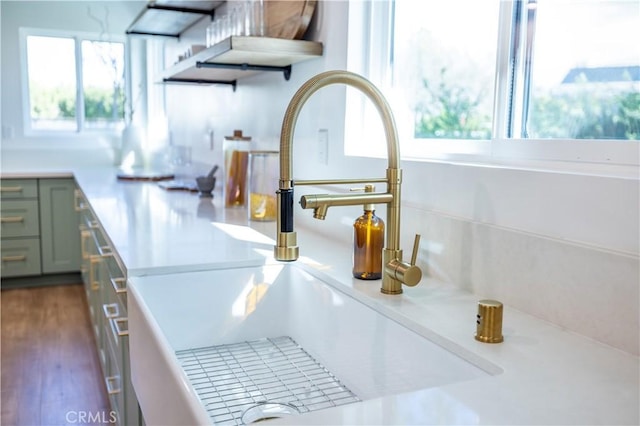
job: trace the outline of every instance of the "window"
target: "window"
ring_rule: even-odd
[[[25,80],[25,130],[33,132],[81,132],[91,130],[121,130],[124,124],[124,113],[125,93],[124,70],[125,44],[120,41],[105,41],[98,38],[81,35],[55,34],[48,32],[21,28],[21,41],[23,45],[23,65]]]
[[[535,29],[531,57],[531,69],[529,79],[530,91],[520,136],[536,138],[614,139],[640,139],[640,49],[638,45],[640,22],[640,6],[637,1],[552,1],[529,2],[528,17]]]
[[[637,42],[640,28],[640,9],[636,0],[515,0],[511,1],[443,0],[418,1],[388,0],[350,7],[349,36],[354,45],[350,46],[348,68],[366,75],[382,89],[394,109],[404,157],[428,158],[464,154],[544,159],[577,160],[638,164],[637,141],[640,137],[640,46]],[[347,91],[347,120],[369,118],[368,108]],[[376,138],[366,128],[361,135],[347,134],[347,154],[358,155],[365,148],[356,141]],[[627,140],[626,148],[607,144],[606,140]],[[610,152],[622,148],[620,155]],[[364,53],[357,55],[358,45]]]
[[[395,22],[392,41],[393,53],[391,60],[394,85],[400,87],[413,112],[415,138],[468,139],[491,139],[495,68],[498,31],[499,1],[446,1],[408,2],[398,1],[395,5]]]

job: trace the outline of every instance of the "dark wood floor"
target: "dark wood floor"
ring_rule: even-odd
[[[1,425],[44,425],[91,424],[80,419],[109,419],[109,406],[89,317],[83,286],[78,284],[2,290],[0,294],[1,307]]]

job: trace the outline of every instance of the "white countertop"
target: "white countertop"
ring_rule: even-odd
[[[416,288],[407,288],[401,296],[384,296],[379,291],[379,281],[368,282],[351,279],[351,248],[336,245],[330,238],[299,229],[298,235],[302,261],[337,280],[373,304],[378,303],[427,328],[443,338],[500,367],[504,371],[497,375],[305,414],[305,424],[581,424],[640,424],[639,358],[567,331],[505,306],[503,331],[505,340],[502,344],[484,344],[474,340],[477,297],[452,285],[425,278]],[[165,191],[153,183],[121,182],[115,179],[116,170],[78,170],[73,174],[131,276],[213,269],[229,266],[250,266],[272,261],[270,254],[275,228],[273,223],[254,223],[248,228],[244,210],[222,209],[215,199],[202,199],[195,193]],[[1,177],[65,177],[73,175],[68,171],[4,171]],[[398,348],[398,359],[401,363],[403,352],[411,348]],[[293,418],[290,423],[301,424],[301,418]]]
[[[156,182],[118,180],[115,170],[76,170],[74,175],[98,220],[119,255],[128,276],[134,276],[222,268],[220,267],[260,265],[265,262],[265,251],[271,250],[272,243],[263,235],[275,232],[275,225],[271,223],[252,223],[253,228],[249,228],[245,209],[226,209],[222,207],[219,192],[212,197],[202,197],[196,192],[162,189]]]

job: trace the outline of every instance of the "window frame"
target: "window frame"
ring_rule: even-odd
[[[20,66],[23,133],[25,137],[52,136],[75,137],[100,134],[109,135],[117,135],[123,130],[117,126],[106,128],[86,128],[85,123],[85,117],[83,81],[82,42],[87,40],[114,43],[122,43],[124,48],[123,56],[124,66],[124,92],[126,97],[129,92],[128,65],[129,53],[129,45],[125,36],[112,34],[108,35],[88,32],[56,30],[26,27],[20,27],[19,32]],[[28,63],[27,40],[28,36],[53,37],[74,39],[75,56],[76,82],[76,130],[34,129],[31,125],[31,104],[28,71]],[[125,100],[125,116],[122,126],[126,125],[127,106]]]
[[[586,163],[598,168],[604,165],[616,167],[640,166],[640,141],[634,140],[587,139],[535,139],[515,137],[521,130],[523,107],[511,108],[511,80],[514,61],[526,61],[527,39],[526,34],[520,34],[521,46],[512,46],[513,16],[514,8],[521,7],[526,16],[526,0],[500,1],[499,36],[497,48],[492,136],[491,140],[454,140],[432,139],[423,144],[407,143],[408,139],[415,141],[414,137],[398,126],[402,156],[403,160],[427,161],[432,160],[501,165],[547,162],[554,163],[554,168],[563,163]],[[393,0],[379,0],[368,2],[349,2],[349,37],[347,69],[362,74],[378,86],[388,99],[393,99],[390,52],[393,17]],[[366,121],[364,117],[370,117],[373,106],[367,104],[360,94],[348,90],[346,94],[346,123],[360,123],[360,125],[345,125],[345,156],[384,157],[384,141],[380,132],[374,132],[370,121]],[[519,87],[516,96],[526,96],[526,87],[522,87],[526,69],[515,63],[518,74],[514,76]],[[402,112],[396,112],[392,101],[396,121],[403,119]],[[372,27],[380,32],[377,36],[371,32]],[[526,31],[526,25],[520,25],[521,31]]]

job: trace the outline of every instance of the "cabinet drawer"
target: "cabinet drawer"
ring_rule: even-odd
[[[111,416],[116,417],[111,419],[116,425],[126,425],[123,420],[124,402],[124,397],[123,376],[121,370],[120,354],[118,352],[118,348],[114,346],[111,340],[107,338],[105,341],[104,349],[106,356],[106,360],[104,372],[105,378],[105,384],[111,407]],[[105,334],[109,334],[111,331],[108,323],[105,323]]]
[[[118,421],[116,423],[120,425],[126,425],[139,424],[137,418],[137,401],[130,381],[129,358],[128,331],[128,320],[119,309],[118,304],[105,304],[103,308],[105,315],[105,340],[104,344],[106,349],[112,357],[110,366],[111,370],[110,376],[115,377],[117,376],[119,380],[111,380],[120,386],[109,391],[112,406],[112,410],[117,412]],[[135,403],[130,402],[131,397]]]
[[[38,198],[38,185],[36,179],[2,179],[0,182],[0,196],[2,200],[11,199],[34,198]]]
[[[0,207],[0,226],[2,238],[13,237],[34,237],[39,236],[40,232],[39,227],[39,209],[37,200],[10,200],[3,201]]]
[[[41,274],[40,267],[40,242],[38,238],[23,238],[25,239],[2,240],[0,244],[1,266],[0,274],[3,278],[10,277],[37,275]]]

